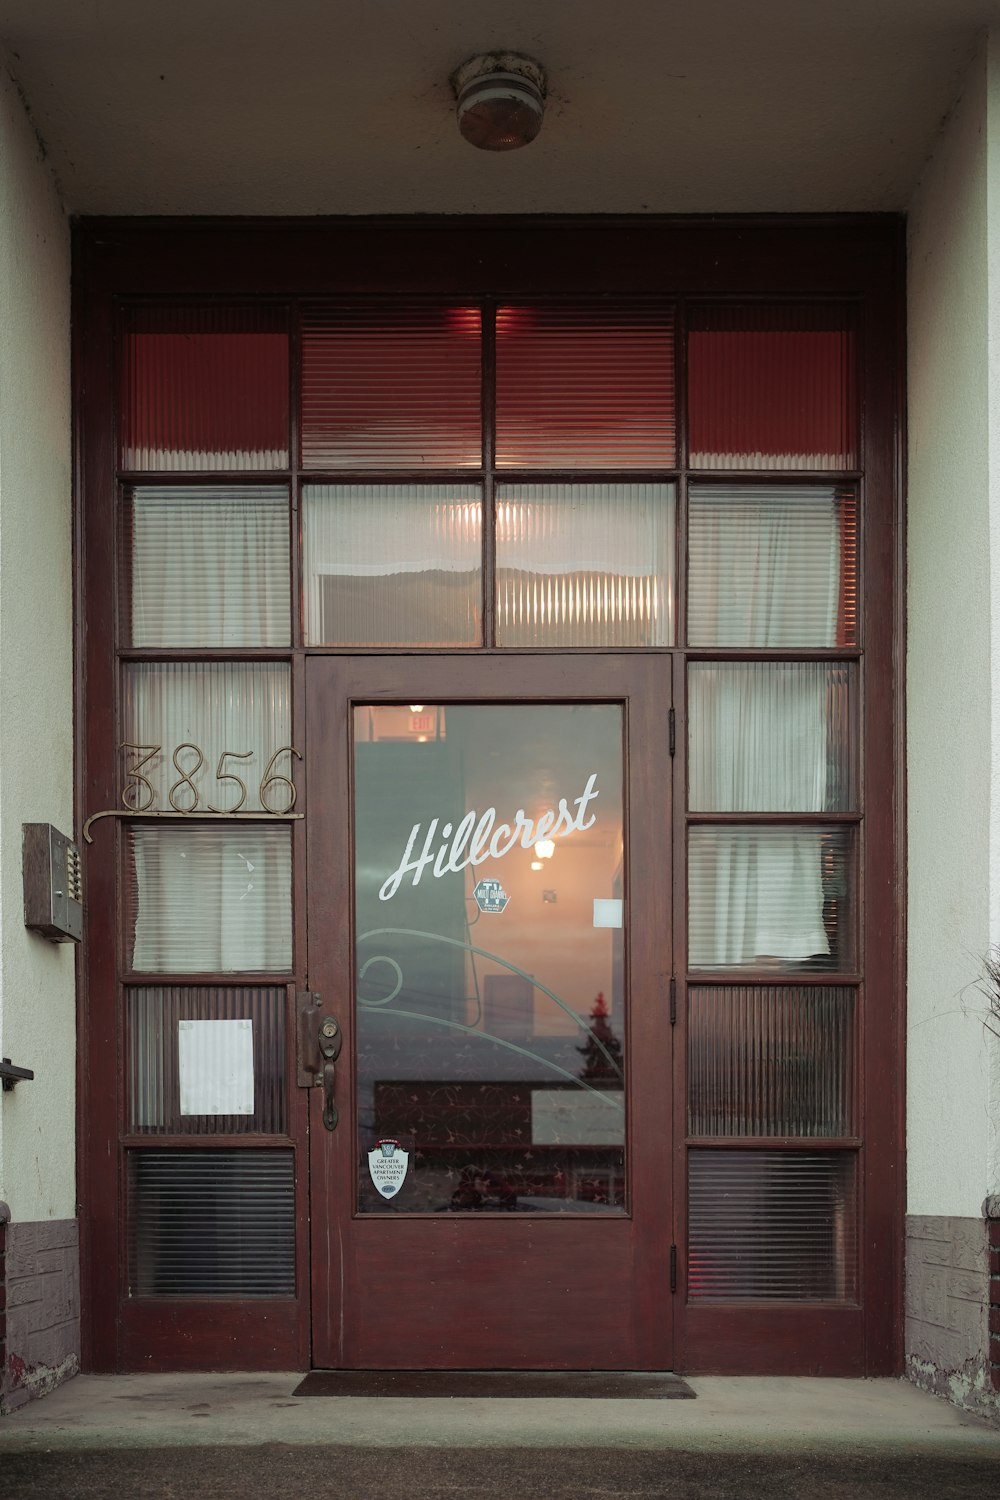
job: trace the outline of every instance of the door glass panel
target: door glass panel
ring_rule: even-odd
[[[482,503],[480,487],[468,484],[316,485],[302,489],[306,645],[476,645],[482,640]]]
[[[855,667],[847,663],[778,663],[702,663],[689,666],[689,809],[697,812],[841,812],[856,807],[857,757],[855,728],[850,711]]]
[[[622,711],[617,705],[414,705],[355,709],[357,1062],[359,1205],[362,1211],[622,1214],[625,1209],[625,1108],[624,879]],[[394,1196],[384,1196],[372,1179],[386,1153],[406,1153],[406,1175]]]
[[[857,643],[857,501],[854,489],[813,486],[739,486],[692,486],[689,495],[688,559],[689,563],[688,641],[696,646],[769,647],[835,647]]]
[[[503,646],[661,646],[673,643],[675,490],[672,484],[510,484],[497,487],[497,644]]]

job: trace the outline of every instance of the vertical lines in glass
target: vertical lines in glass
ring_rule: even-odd
[[[194,307],[134,307],[128,312],[121,347],[121,464],[125,469],[159,471],[249,471],[287,468],[289,459],[288,428],[289,349],[286,311],[280,308]]]
[[[601,484],[505,484],[498,487],[496,513],[497,644],[501,646],[664,646],[674,640],[675,544],[675,486],[669,483]]]
[[[851,470],[858,463],[858,409],[857,342],[853,309],[835,305],[814,304],[694,305],[689,312],[688,353],[688,409],[691,468],[786,470]]]
[[[482,642],[482,494],[479,485],[464,484],[334,485],[312,484],[303,487],[305,637],[307,645],[474,645]]]
[[[227,486],[144,486],[130,490],[126,498],[126,553],[129,565],[127,585],[131,645],[142,647],[198,647],[284,646],[290,644],[289,501],[287,486],[241,487]]]
[[[855,884],[855,829],[839,827],[709,825],[689,827],[689,964],[691,968],[760,968],[780,970],[851,970],[856,952]]]
[[[823,486],[692,485],[688,496],[688,642],[694,646],[830,648],[857,644],[857,498],[853,488]]]
[[[845,1137],[855,1135],[855,991],[849,987],[787,986],[714,988],[694,985],[689,992],[689,1133],[694,1136]]]
[[[144,758],[140,774],[131,777],[129,797],[138,811],[152,790],[151,809],[186,812],[211,811],[282,812],[288,810],[288,788],[261,790],[268,768],[292,777],[290,750],[277,767],[270,766],[275,753],[291,745],[291,673],[286,663],[129,663],[124,667],[123,722],[126,741],[140,750],[157,752]]]
[[[292,957],[291,883],[291,846],[289,825],[215,823],[199,825],[193,821],[188,825],[133,824],[126,829],[125,904],[127,964],[134,971],[156,973],[290,972]]]
[[[136,1134],[283,1134],[286,1129],[285,1032],[286,991],[282,989],[163,987],[134,988],[127,991],[129,1106],[129,1129]]]
[[[295,1225],[294,1152],[289,1149],[250,1149],[146,1150],[128,1152],[128,1241],[129,1289],[132,1296],[218,1297],[233,1300],[260,1297],[292,1297],[295,1293]]]
[[[689,1153],[689,1298],[724,1301],[773,1300],[840,1302],[857,1300],[858,1280],[857,1158],[849,1152],[717,1150],[695,1150]]]
[[[481,365],[481,310],[477,307],[431,306],[392,302],[351,304],[307,308],[302,322],[302,465],[309,469],[439,469],[479,467],[482,463]]]
[[[501,306],[496,315],[496,464],[502,468],[578,469],[632,469],[672,467],[677,456],[673,350],[674,311],[662,305],[590,303],[577,305]]]
[[[852,663],[771,662],[767,663],[699,663],[688,666],[689,809],[708,812],[842,812],[857,807],[857,734],[851,711],[856,668]]]

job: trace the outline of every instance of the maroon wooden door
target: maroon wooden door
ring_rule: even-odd
[[[449,657],[315,657],[308,662],[308,883],[309,993],[302,1022],[310,1103],[314,1364],[327,1368],[661,1368],[671,1366],[671,1243],[670,656]]]

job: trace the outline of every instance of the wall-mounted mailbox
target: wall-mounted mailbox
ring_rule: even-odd
[[[25,926],[56,942],[81,941],[83,914],[80,851],[77,845],[49,824],[31,823],[23,825],[23,866]]]

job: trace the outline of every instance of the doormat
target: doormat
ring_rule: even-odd
[[[694,1399],[696,1393],[683,1379],[669,1372],[571,1371],[493,1371],[471,1370],[442,1371],[344,1370],[314,1370],[307,1375],[291,1394],[298,1397],[385,1397],[440,1398],[483,1397],[515,1399]]]

